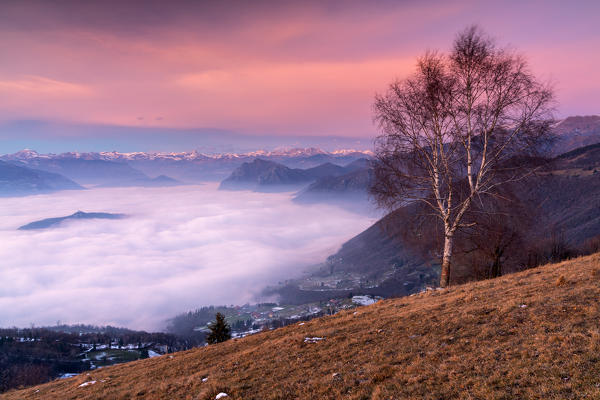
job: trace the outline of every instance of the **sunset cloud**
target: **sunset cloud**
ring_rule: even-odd
[[[67,97],[75,97],[86,96],[92,93],[91,89],[82,85],[56,80],[40,76],[24,76],[19,79],[11,80],[0,80],[0,92],[4,92],[13,95],[26,94],[56,98]]]
[[[569,8],[559,1],[529,2],[417,1],[308,1],[304,2],[242,1],[111,1],[101,2],[9,0],[0,4],[0,54],[4,54],[0,72],[0,122],[18,119],[49,119],[83,123],[190,128],[219,128],[249,134],[375,136],[376,130],[372,123],[371,108],[374,94],[383,91],[392,80],[405,77],[412,69],[418,56],[428,49],[448,50],[457,31],[477,22],[502,44],[509,44],[529,57],[534,73],[557,82],[560,115],[597,113],[600,105],[594,94],[599,86],[600,57],[590,50],[600,46],[600,34],[595,16],[600,13],[600,5],[588,1]]]

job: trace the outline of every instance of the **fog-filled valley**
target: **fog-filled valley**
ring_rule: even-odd
[[[0,223],[1,257],[4,265],[0,272],[0,280],[5,283],[0,292],[0,326],[52,325],[56,322],[106,324],[151,330],[163,329],[168,318],[180,312],[211,304],[240,304],[260,300],[260,292],[265,285],[297,276],[306,268],[323,260],[338,249],[340,245],[372,224],[375,218],[346,211],[341,208],[323,204],[300,205],[292,201],[294,192],[264,193],[245,191],[218,191],[216,182],[207,184],[158,188],[96,188],[23,197],[4,198],[0,200],[3,217]],[[126,219],[110,220],[101,219],[66,221],[58,226],[42,230],[18,231],[20,226],[40,219],[70,215],[78,210],[127,214]]]

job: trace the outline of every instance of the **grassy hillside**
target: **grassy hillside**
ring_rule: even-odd
[[[399,399],[403,398],[446,399],[452,398],[485,399],[540,398],[546,399],[600,398],[600,253],[595,255],[499,278],[382,302],[366,307],[221,344],[94,371],[77,377],[5,394],[1,399],[97,399],[138,398],[161,399],[214,399],[217,393],[224,392],[234,399],[338,399]]]

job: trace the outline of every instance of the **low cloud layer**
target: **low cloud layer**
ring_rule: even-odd
[[[300,206],[291,202],[291,194],[270,194],[217,191],[215,185],[144,189],[138,188],[98,189],[0,200],[3,217],[0,221],[0,282],[0,326],[22,326],[52,324],[57,322],[108,324],[151,330],[164,328],[165,319],[184,311],[208,304],[238,304],[254,300],[264,285],[299,274],[302,269],[319,262],[332,253],[345,241],[369,226],[374,220],[328,206]],[[68,215],[78,210],[127,213],[131,217],[123,220],[94,220],[74,221],[57,228],[39,231],[16,231],[19,226],[39,219]]]

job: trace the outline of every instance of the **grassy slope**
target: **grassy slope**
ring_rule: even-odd
[[[181,399],[212,399],[222,390],[235,399],[326,398],[372,399],[409,398],[440,399],[456,398],[481,399],[543,398],[547,399],[600,398],[600,253],[564,263],[546,266],[497,279],[457,286],[445,291],[433,291],[405,298],[383,301],[374,305],[292,326],[213,346],[102,369],[73,378],[5,394],[2,399],[113,399],[120,398]],[[304,337],[325,336],[323,342],[304,344]],[[77,386],[88,380],[97,380],[95,384],[83,387]]]

